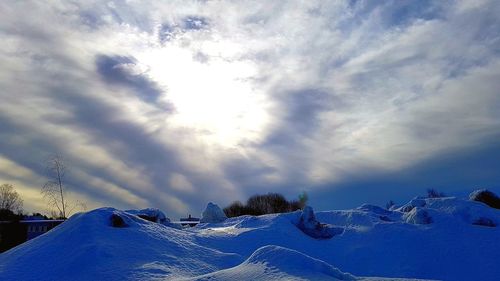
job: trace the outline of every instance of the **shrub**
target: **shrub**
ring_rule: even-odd
[[[274,213],[281,213],[290,211],[290,204],[283,195],[276,193],[269,193],[266,195],[255,195],[249,198],[246,205],[250,209],[255,211],[258,215]]]
[[[239,201],[235,201],[225,208],[223,210],[227,217],[237,217],[243,215],[247,213],[246,206],[245,208],[244,204]]]
[[[16,214],[12,211],[8,209],[0,209],[0,221],[17,221],[22,220],[23,216],[24,215],[18,214]]]
[[[304,209],[305,205],[301,202],[296,200],[294,200],[290,202],[290,211],[294,211]]]
[[[469,195],[469,200],[481,202],[493,208],[500,209],[500,199],[497,195],[490,191],[485,189],[481,189],[483,190],[477,190],[473,192]]]
[[[429,188],[431,189],[427,189],[427,197],[430,198],[438,198],[445,197],[447,196],[443,193],[436,190],[437,189]]]

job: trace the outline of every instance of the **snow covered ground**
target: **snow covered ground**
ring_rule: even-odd
[[[153,222],[140,218],[132,212],[119,211],[112,208],[103,208],[75,215],[66,222],[49,232],[0,255],[0,280],[408,280],[412,278],[442,280],[497,280],[500,275],[500,212],[481,203],[453,198],[417,199],[391,211],[376,206],[364,205],[354,210],[329,211],[316,213],[316,219],[336,229],[344,229],[329,239],[316,239],[307,235],[293,224],[300,220],[301,212],[258,216],[245,216],[228,219],[221,223],[204,223],[190,229],[176,229],[164,223]],[[123,219],[124,226],[121,222],[112,227],[110,218],[114,215]]]

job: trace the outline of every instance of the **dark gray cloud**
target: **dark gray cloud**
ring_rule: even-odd
[[[278,102],[282,108],[283,116],[281,125],[273,131],[265,143],[265,145],[282,144],[289,144],[300,138],[306,138],[312,135],[320,124],[319,117],[321,113],[331,110],[338,110],[346,105],[342,100],[327,91],[319,89],[303,89],[284,93],[278,98]]]
[[[97,72],[100,74],[104,81],[113,85],[119,85],[132,89],[137,96],[143,100],[150,103],[155,103],[162,93],[163,92],[157,84],[146,77],[141,73],[132,73],[130,67],[136,65],[137,61],[133,57],[127,56],[117,56],[99,55],[96,59]]]

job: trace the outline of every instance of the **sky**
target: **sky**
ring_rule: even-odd
[[[200,213],[209,200],[224,207],[235,200],[245,201],[252,194],[278,192],[293,200],[303,191],[309,194],[309,204],[318,210],[356,207],[365,202],[382,205],[391,199],[400,204],[432,187],[450,195],[465,196],[474,189],[487,188],[500,193],[500,4],[497,0],[458,1],[117,1],[8,1],[0,1],[0,152],[0,183],[12,183],[23,199],[25,211],[48,212],[39,189],[46,181],[46,160],[53,155],[61,155],[68,169],[66,180],[69,199],[84,201],[89,209],[105,206],[127,209],[150,207],[161,208],[170,218]]]

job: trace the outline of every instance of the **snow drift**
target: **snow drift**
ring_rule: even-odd
[[[126,212],[110,208],[103,208],[76,215],[51,231],[0,255],[0,280],[235,280],[385,280],[389,278],[451,280],[496,280],[500,273],[498,262],[500,247],[498,240],[500,236],[500,211],[480,202],[448,198],[416,198],[407,204],[393,210],[388,210],[372,205],[364,205],[355,209],[312,213],[317,221],[344,231],[328,239],[317,239],[308,235],[295,225],[303,214],[299,211],[291,213],[229,218],[219,223],[205,223],[184,230],[172,228],[158,220],[149,221],[138,216],[139,212]],[[112,227],[112,215],[118,215],[127,227]],[[379,278],[358,276],[384,276]]]
[[[222,222],[227,219],[227,217],[223,211],[218,205],[211,202],[210,201],[207,205],[206,209],[203,211],[201,220],[199,221],[202,223],[218,223]]]

